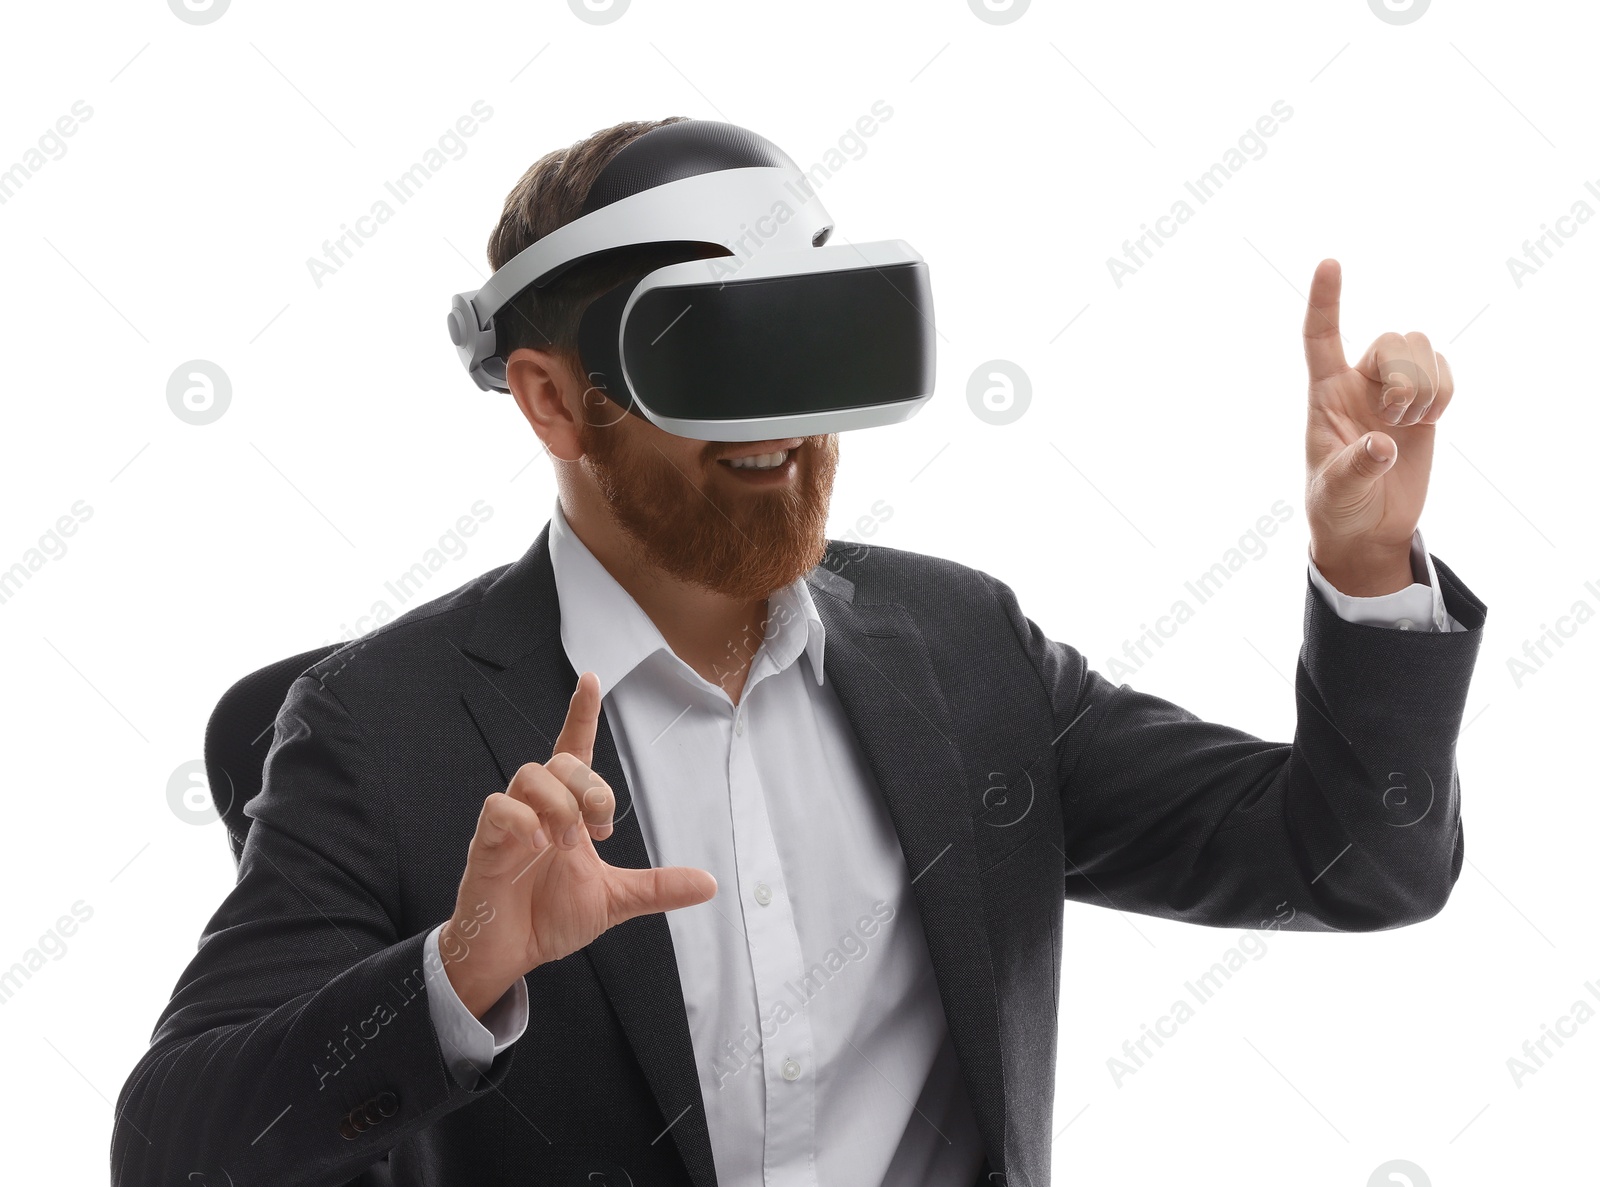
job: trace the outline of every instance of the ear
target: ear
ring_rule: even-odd
[[[564,461],[576,461],[581,455],[576,417],[582,415],[584,386],[576,372],[561,356],[546,350],[519,347],[507,359],[506,372],[507,384],[524,416],[554,458]]]

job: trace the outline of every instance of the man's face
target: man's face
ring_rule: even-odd
[[[586,407],[579,433],[582,467],[590,474],[620,527],[637,543],[650,563],[677,578],[738,600],[763,598],[808,572],[824,556],[826,521],[838,455],[837,434],[742,443],[696,441],[671,434],[603,399],[597,406]],[[770,463],[780,452],[784,459],[773,468],[755,468],[750,462]]]

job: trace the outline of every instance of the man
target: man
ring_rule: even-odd
[[[715,254],[681,245],[595,259],[515,299],[500,345],[505,386],[552,458],[560,497],[549,524],[524,556],[334,652],[296,680],[281,711],[238,875],[121,1096],[112,1153],[116,1183],[342,1184],[384,1158],[395,1183],[1047,1184],[1064,898],[1214,926],[1364,931],[1428,920],[1446,903],[1463,857],[1454,745],[1486,610],[1417,535],[1436,426],[1454,394],[1449,368],[1421,334],[1385,334],[1350,368],[1339,345],[1339,265],[1317,266],[1306,313],[1309,576],[1293,745],[1265,742],[1099,676],[1072,647],[1044,638],[1001,581],[952,562],[886,548],[853,550],[823,535],[839,444],[834,433],[735,442],[676,435],[624,410],[594,385],[576,344],[586,308],[666,262]],[[536,162],[509,197],[488,253],[496,269],[580,215],[609,162],[670,121],[618,125]],[[1433,792],[1401,804],[1390,794],[1396,769]]]

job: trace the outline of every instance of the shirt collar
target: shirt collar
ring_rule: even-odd
[[[549,526],[549,551],[560,610],[560,634],[569,661],[576,672],[595,671],[604,696],[649,657],[663,651],[688,673],[693,671],[675,655],[651,619],[570,528],[558,499]],[[766,652],[773,672],[782,671],[806,653],[817,685],[824,683],[824,628],[804,576],[769,595]]]

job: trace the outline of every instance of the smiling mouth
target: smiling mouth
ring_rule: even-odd
[[[741,447],[733,447],[727,455],[717,459],[719,465],[726,469],[737,471],[743,481],[777,481],[797,474],[799,450],[806,444],[805,438],[791,438],[751,442]]]
[[[786,449],[731,459],[720,459],[721,463],[733,469],[743,469],[766,470],[775,469],[783,465],[796,450]]]

